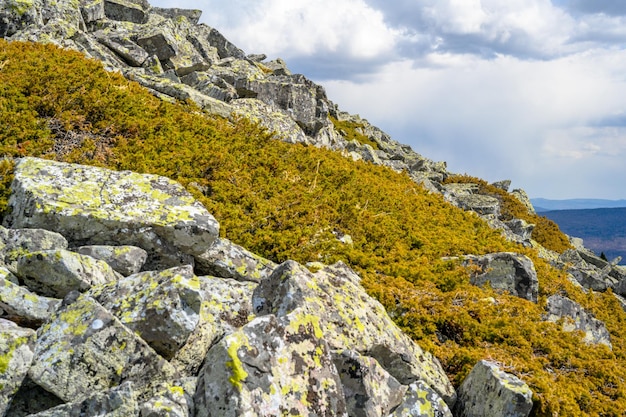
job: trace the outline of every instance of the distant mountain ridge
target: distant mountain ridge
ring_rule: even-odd
[[[572,199],[556,200],[541,198],[531,198],[531,202],[534,207],[536,212],[543,212],[555,210],[579,210],[590,209],[626,207],[626,200],[588,199]]]

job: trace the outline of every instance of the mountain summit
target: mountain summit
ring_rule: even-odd
[[[626,270],[598,257],[535,212],[523,189],[509,191],[509,181],[493,183],[447,171],[446,164],[425,158],[361,118],[343,111],[327,98],[323,88],[302,75],[291,73],[285,61],[247,54],[214,29],[198,23],[200,11],[154,8],[142,0],[5,0],[0,8],[0,75],[0,206],[3,226],[0,230],[0,415],[13,416],[112,415],[249,416],[489,416],[620,415],[626,408],[626,312]]]

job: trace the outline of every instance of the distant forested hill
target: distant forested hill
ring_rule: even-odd
[[[582,238],[584,240],[585,246],[598,254],[604,253],[609,260],[611,260],[620,255],[625,259],[620,263],[626,266],[626,208],[621,208],[607,208],[576,210],[559,210],[542,212],[541,214],[556,222],[559,226],[561,230],[569,235]]]
[[[540,198],[532,198],[531,202],[537,212],[542,212],[556,210],[580,210],[587,209],[610,208],[626,207],[626,200],[587,199],[575,199],[555,200]]]

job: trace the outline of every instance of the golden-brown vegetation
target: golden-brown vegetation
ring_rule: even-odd
[[[625,315],[611,294],[583,293],[532,251],[509,243],[474,215],[452,207],[439,196],[427,193],[403,174],[361,162],[353,162],[331,151],[272,140],[272,134],[245,120],[230,121],[206,115],[189,104],[174,105],[160,101],[124,77],[103,71],[99,63],[84,59],[80,54],[40,45],[0,42],[0,151],[7,157],[29,155],[164,175],[182,182],[218,219],[227,238],[273,260],[322,261],[344,260],[362,275],[364,288],[384,305],[396,322],[415,340],[438,357],[457,386],[477,361],[486,358],[499,362],[504,369],[523,378],[535,392],[535,416],[619,416],[626,410],[626,384]],[[469,272],[451,257],[513,250],[530,256],[536,264],[540,286],[539,304],[469,285]],[[615,349],[584,345],[579,334],[560,332],[558,325],[541,321],[547,296],[565,292],[607,324]],[[1,163],[0,207],[5,207],[11,172],[10,163]],[[479,182],[486,190],[501,197],[505,214],[525,218],[506,195]],[[556,251],[565,247],[550,242],[558,233],[554,231],[543,242]],[[350,234],[353,245],[339,243],[335,234]],[[532,216],[526,221],[539,224]]]

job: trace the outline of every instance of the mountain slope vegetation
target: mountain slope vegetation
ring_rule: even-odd
[[[244,119],[228,120],[209,115],[188,103],[171,104],[155,98],[144,89],[119,75],[105,72],[99,63],[87,60],[80,54],[44,45],[0,42],[0,152],[6,157],[0,164],[0,199],[5,210],[11,175],[11,158],[25,155],[168,176],[184,184],[220,222],[223,236],[276,262],[292,259],[302,263],[320,261],[328,264],[342,259],[361,274],[364,288],[381,302],[404,331],[437,356],[457,387],[479,359],[491,359],[529,383],[535,394],[534,416],[572,415],[619,416],[626,408],[626,316],[610,293],[584,293],[570,284],[564,273],[553,269],[533,251],[507,241],[476,216],[449,205],[441,196],[429,193],[405,176],[387,168],[350,160],[330,150],[279,142],[271,133]],[[525,254],[535,261],[540,283],[539,304],[469,285],[469,272],[455,257],[470,254],[483,254],[500,251],[513,251]],[[606,322],[614,347],[584,345],[580,334],[560,332],[560,325],[542,321],[546,297],[556,293],[566,294]],[[350,235],[352,244],[342,243],[337,237]]]

